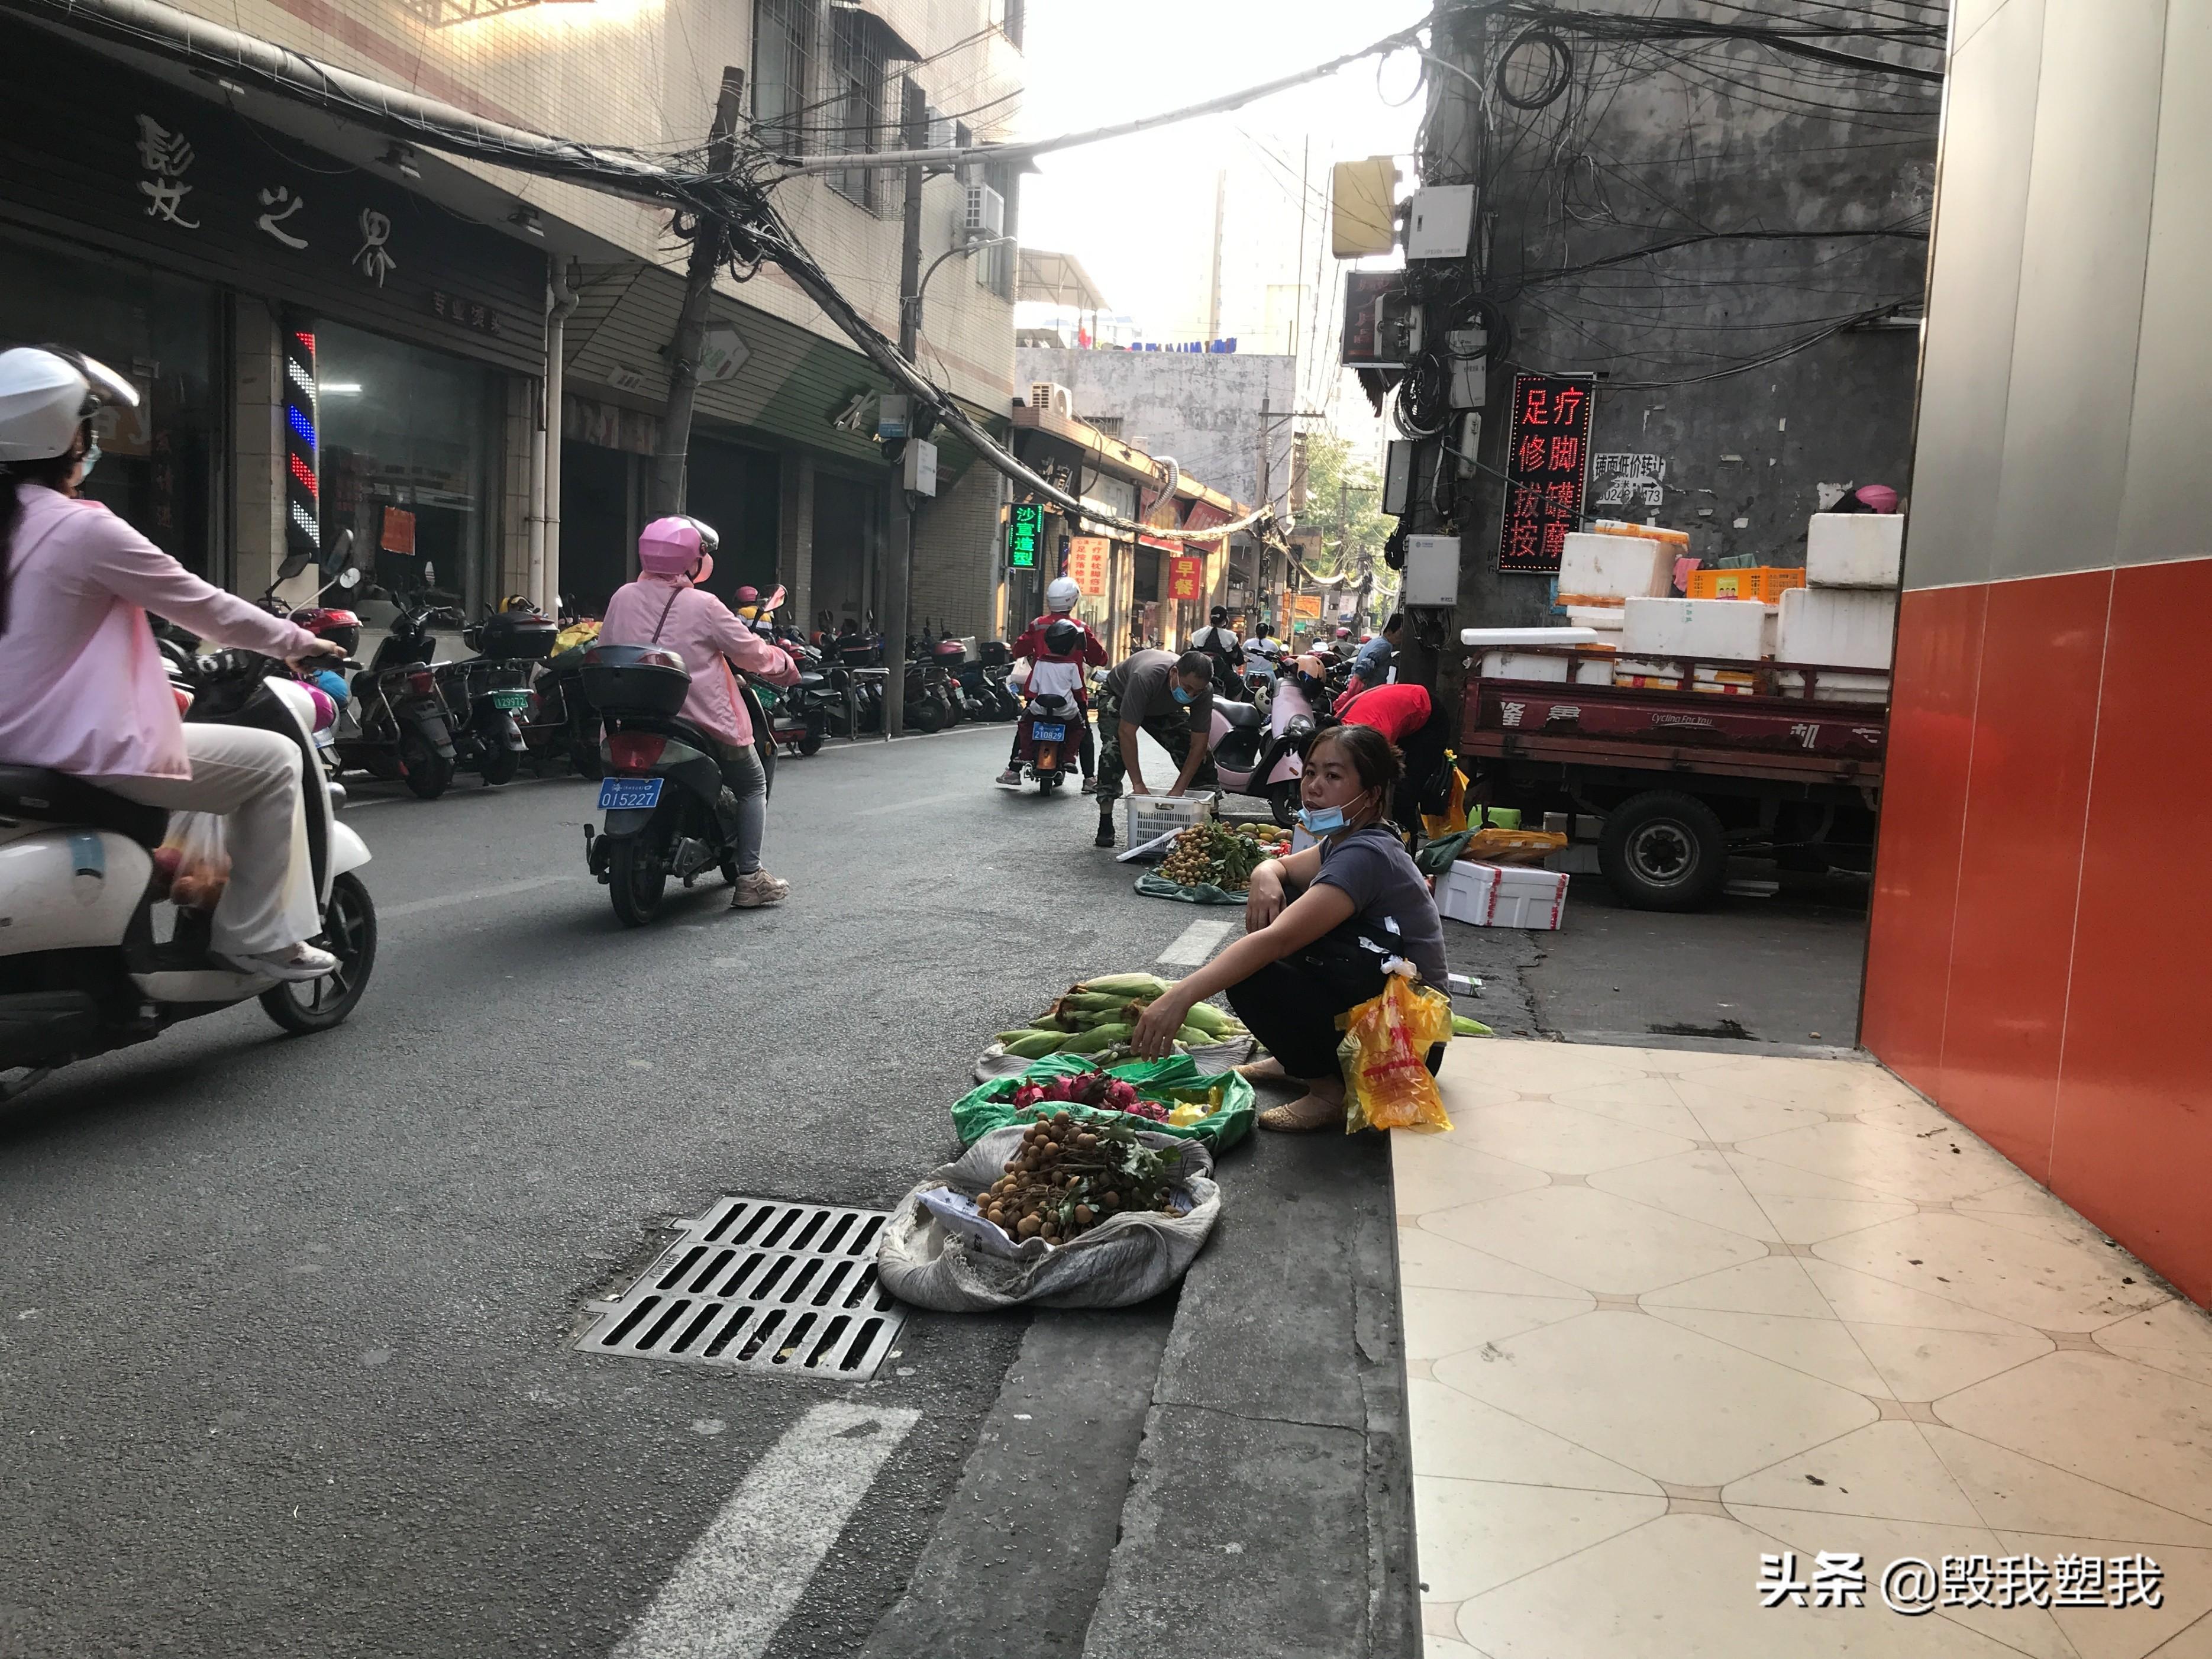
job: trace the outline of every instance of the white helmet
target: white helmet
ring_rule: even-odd
[[[1079,585],[1073,577],[1060,576],[1048,584],[1044,593],[1048,612],[1064,615],[1073,611],[1082,594]]]
[[[23,347],[0,352],[0,462],[52,459],[67,452],[81,423],[105,404],[114,404],[134,409],[140,401],[137,390],[125,379],[97,361],[68,349]]]

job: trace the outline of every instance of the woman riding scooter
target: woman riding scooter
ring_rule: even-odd
[[[1104,646],[1074,612],[1082,592],[1077,580],[1063,575],[1048,583],[1046,591],[1047,612],[1034,620],[1015,642],[1012,655],[1036,665],[1051,654],[1047,644],[1047,632],[1056,623],[1067,623],[1080,631],[1079,651],[1069,653],[1069,659],[1095,668],[1105,666],[1109,659]],[[1095,769],[1096,742],[1084,688],[1079,687],[1074,695],[1080,715],[1079,762],[1084,781],[1082,793],[1096,793]],[[1021,781],[1022,729],[1018,721],[1007,768],[995,781],[1001,787],[1018,787]]]
[[[760,849],[765,825],[767,775],[754,744],[750,721],[728,665],[780,687],[796,684],[800,674],[791,655],[756,635],[750,625],[701,586],[711,573],[717,536],[710,526],[681,516],[659,519],[647,526],[639,540],[641,578],[617,591],[610,602],[598,637],[604,645],[660,645],[678,652],[691,676],[682,716],[716,740],[724,781],[735,799],[738,878],[730,908],[755,908],[778,903],[790,893],[789,884],[760,868]]]
[[[224,814],[231,853],[231,873],[210,920],[210,952],[241,972],[298,982],[321,978],[339,966],[336,957],[307,943],[322,927],[310,869],[299,751],[275,732],[225,724],[183,722],[144,613],[150,611],[208,640],[289,661],[296,672],[319,658],[343,658],[342,647],[203,581],[101,505],[76,493],[100,455],[91,418],[103,405],[137,406],[137,390],[106,366],[65,348],[20,348],[0,353],[0,760],[78,775],[109,793],[152,806]]]

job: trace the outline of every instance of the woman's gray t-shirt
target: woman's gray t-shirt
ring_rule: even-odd
[[[1370,825],[1333,840],[1323,847],[1321,870],[1315,884],[1334,886],[1345,892],[1355,906],[1355,916],[1377,944],[1393,945],[1419,969],[1423,981],[1441,990],[1445,988],[1447,970],[1440,917],[1427,883],[1395,833],[1382,825]]]

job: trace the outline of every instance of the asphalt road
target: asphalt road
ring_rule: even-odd
[[[58,1074],[0,1115],[1,1654],[606,1655],[625,1639],[702,1537],[787,1536],[790,1560],[745,1560],[790,1609],[766,1655],[856,1653],[906,1584],[1024,1338],[1018,1319],[917,1320],[878,1383],[843,1388],[575,1352],[580,1310],[653,1256],[669,1223],[732,1192],[885,1206],[951,1150],[946,1109],[982,1043],[1082,974],[1152,964],[1193,913],[1130,894],[1128,872],[1089,848],[1091,802],[994,790],[1004,727],[839,750],[780,769],[766,860],[796,890],[779,909],[732,913],[713,882],[645,932],[623,931],[582,865],[592,785],[557,779],[487,792],[466,778],[434,804],[358,789],[348,816],[376,855],[365,873],[384,921],[375,981],[355,1018],[335,1033],[286,1038],[251,1005]],[[833,1432],[808,1413],[833,1403],[865,1417]]]

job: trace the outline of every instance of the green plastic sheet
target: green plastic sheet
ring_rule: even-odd
[[[1182,885],[1147,871],[1135,882],[1135,891],[1142,895],[1197,904],[1243,906],[1246,902],[1247,895],[1230,891],[1209,884]]]
[[[1041,1115],[1049,1115],[1065,1110],[1077,1116],[1120,1119],[1147,1132],[1203,1141],[1218,1153],[1248,1135],[1256,1115],[1255,1091],[1249,1082],[1234,1073],[1203,1073],[1188,1055],[1177,1054],[1154,1060],[1133,1060],[1108,1067],[1108,1075],[1130,1081],[1145,1097],[1164,1100],[1205,1099],[1215,1087],[1222,1091],[1220,1103],[1209,1115],[1183,1127],[1075,1104],[1044,1102],[1025,1112],[1016,1110],[1012,1099],[1019,1086],[1093,1069],[1085,1056],[1054,1055],[1038,1060],[1019,1074],[992,1080],[964,1095],[952,1108],[953,1122],[963,1147],[990,1130],[1011,1125],[1026,1126]]]

